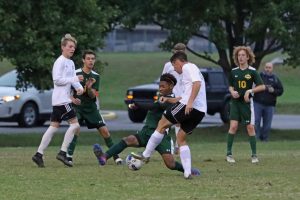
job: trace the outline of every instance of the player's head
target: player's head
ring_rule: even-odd
[[[69,58],[73,56],[74,53],[76,48],[77,42],[75,38],[70,35],[72,34],[65,34],[65,35],[61,40],[61,45],[62,53],[65,57]]]
[[[186,45],[182,43],[179,43],[175,44],[172,50],[173,53],[180,52],[178,51],[185,52],[186,50]]]
[[[164,96],[172,93],[173,87],[176,85],[177,81],[175,77],[172,74],[168,73],[164,73],[166,74],[162,74],[160,78],[159,89],[159,91],[160,95]]]
[[[176,72],[180,74],[182,73],[182,67],[187,61],[188,63],[187,56],[184,52],[179,51],[177,52],[170,58],[170,62],[171,62]]]
[[[84,67],[86,67],[90,69],[93,69],[96,59],[96,55],[94,51],[90,50],[84,50],[82,55],[82,59]]]
[[[242,46],[236,46],[238,47],[234,47],[233,53],[233,57],[234,63],[238,66],[244,65],[247,64],[251,65],[251,64],[255,63],[255,56],[253,52],[250,47]]]

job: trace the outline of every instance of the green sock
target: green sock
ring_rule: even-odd
[[[127,149],[127,145],[125,141],[123,140],[120,141],[120,142],[110,147],[109,150],[108,150],[105,152],[106,158],[107,159],[111,158],[112,156],[117,155],[122,152],[126,147]]]
[[[234,139],[235,134],[232,134],[228,133],[227,138],[227,155],[232,155],[232,147]]]
[[[170,170],[176,170],[181,172],[185,172],[184,171],[182,164],[176,161],[175,162],[175,167]]]
[[[110,136],[108,138],[104,138],[105,143],[108,148],[111,148],[109,147],[113,146],[113,142]]]
[[[252,152],[252,155],[256,155],[256,137],[254,136],[249,136],[249,140]]]
[[[77,140],[78,136],[76,135],[75,134],[71,143],[70,143],[68,148],[67,151],[68,155],[71,156],[74,154],[75,149],[77,142]]]

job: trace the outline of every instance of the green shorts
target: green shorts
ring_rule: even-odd
[[[89,130],[90,129],[96,128],[98,129],[106,125],[104,120],[100,113],[100,112],[98,109],[84,108],[75,107],[76,114],[80,125],[84,125],[85,124]]]
[[[173,151],[173,143],[172,138],[168,135],[165,134],[162,141],[155,149],[157,151],[161,154],[171,154]],[[152,134],[154,133],[155,129],[152,129],[144,126],[142,130],[137,132],[137,134],[135,134],[135,136],[137,139],[139,143],[140,147],[146,147],[147,143],[149,140]]]
[[[247,103],[243,101],[233,100],[231,100],[230,105],[230,120],[235,120],[240,122],[246,125],[250,124],[254,125],[254,113],[253,100],[251,97],[250,102],[251,103]]]

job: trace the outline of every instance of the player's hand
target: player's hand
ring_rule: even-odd
[[[86,84],[86,88],[91,88],[92,86],[96,81],[94,78],[89,78],[86,82],[85,86]]]
[[[164,103],[167,102],[168,98],[166,97],[160,97],[159,100],[160,103]]]
[[[189,115],[190,113],[193,109],[192,103],[190,103],[188,102],[185,109],[185,115]]]
[[[245,102],[248,102],[246,103],[250,102],[250,96],[251,90],[247,90],[245,93],[244,98]]]
[[[84,79],[83,75],[77,75],[79,81],[83,81]]]
[[[232,91],[231,94],[232,97],[236,99],[240,97],[239,93],[236,91]]]
[[[80,105],[81,104],[81,100],[78,98],[73,98],[72,101],[72,103],[76,105]]]
[[[83,88],[77,88],[76,91],[77,96],[78,95],[82,95],[84,91]]]

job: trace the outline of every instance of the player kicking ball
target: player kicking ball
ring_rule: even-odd
[[[172,75],[168,73],[161,75],[160,79],[159,88],[159,92],[161,97],[170,99],[167,102],[163,103],[159,101],[154,102],[154,103],[151,107],[147,107],[148,111],[145,124],[141,131],[139,131],[134,135],[130,135],[124,138],[118,143],[112,146],[109,150],[104,153],[100,145],[95,143],[94,148],[94,152],[98,160],[100,165],[105,165],[108,159],[122,152],[125,148],[130,147],[145,147],[150,138],[152,134],[155,130],[162,115],[165,109],[173,105],[172,104],[177,102],[181,98],[174,98],[172,91],[173,87],[177,84],[176,78]],[[166,133],[163,138],[161,143],[154,149],[159,152],[165,164],[169,169],[184,172],[182,164],[174,160],[172,153],[172,141],[171,137]],[[200,176],[200,171],[195,168],[191,169],[193,176]],[[131,106],[141,107],[145,108],[145,105],[140,104],[136,104]]]

